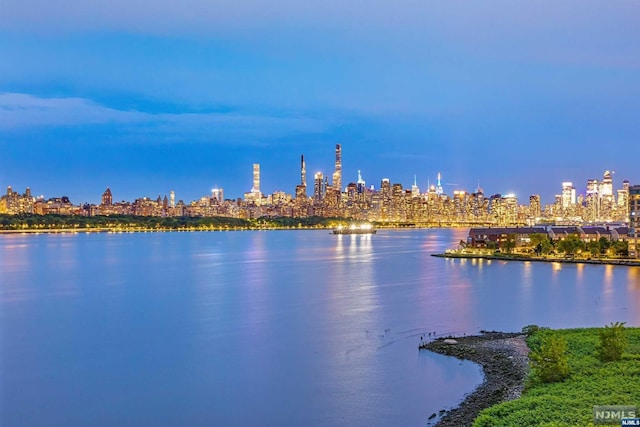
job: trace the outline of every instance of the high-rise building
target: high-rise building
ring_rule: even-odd
[[[213,203],[221,205],[224,201],[224,190],[221,188],[216,187],[211,190],[212,192],[212,196],[211,198]]]
[[[321,201],[324,197],[325,190],[324,185],[325,187],[323,174],[321,172],[317,172],[315,175],[314,184],[314,199],[318,201]]]
[[[441,182],[441,174],[442,173],[438,172],[437,177],[437,184],[435,190],[435,191],[437,195],[441,195],[445,193],[444,192]]]
[[[253,166],[253,186],[251,190],[251,192],[256,193],[260,193],[260,164],[258,163],[254,163]]]
[[[342,191],[342,160],[341,162],[342,156],[341,145],[336,143],[335,156],[335,169],[333,175],[333,187],[338,193]]]
[[[106,191],[103,193],[102,198],[102,205],[107,206],[113,205],[112,204],[112,195],[111,191],[109,187],[107,187]]]
[[[587,180],[587,185],[586,192],[587,196],[593,195],[597,195],[599,192],[600,185],[597,179],[591,179]]]
[[[412,197],[418,197],[420,194],[420,190],[417,184],[417,177],[418,176],[414,175],[414,182],[411,188],[411,191]]]
[[[629,256],[635,258],[640,258],[640,185],[629,186],[629,230],[628,234],[629,250]]]
[[[170,206],[171,208],[175,208],[175,191],[171,190],[170,193]]]
[[[562,209],[568,209],[576,204],[576,191],[574,187],[572,182],[562,182]]]
[[[529,208],[530,215],[534,218],[539,218],[541,215],[541,202],[540,195],[538,194],[533,194],[535,195],[531,195],[529,199],[530,203]]]
[[[304,159],[304,155],[301,155],[301,169],[300,171],[301,175],[300,184],[296,186],[295,196],[299,201],[306,200],[307,196],[307,187],[306,168],[306,164]]]
[[[602,183],[600,185],[600,195],[604,197],[607,196],[613,196],[613,185],[612,172],[611,172],[607,170],[604,174]]]
[[[359,169],[358,171],[357,188],[358,193],[363,194],[366,190],[366,183],[364,179],[362,177],[361,172]]]
[[[629,202],[629,187],[630,189],[629,181],[625,180],[622,183],[622,188],[617,190],[617,194],[616,211],[618,214],[616,219],[624,222],[628,222]]]

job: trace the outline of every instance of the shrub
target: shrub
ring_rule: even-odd
[[[599,337],[600,341],[597,349],[600,360],[605,361],[603,362],[621,360],[625,348],[627,344],[627,341],[624,329],[625,322],[616,322],[604,326],[606,327],[599,332]]]
[[[539,331],[547,330],[550,328],[546,327],[542,327],[538,325],[534,324],[529,324],[531,325],[524,326],[521,331],[523,333],[527,335],[528,336],[530,336]]]
[[[553,335],[548,335],[542,339],[540,347],[530,352],[530,357],[533,376],[544,383],[556,382],[561,381],[569,376],[569,368],[567,352],[567,343],[564,337]]]

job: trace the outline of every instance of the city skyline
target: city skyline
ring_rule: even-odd
[[[314,193],[314,175],[319,174],[331,187],[335,186],[337,172],[340,170],[338,183],[341,192],[345,192],[348,183],[358,184],[363,180],[367,187],[379,191],[383,180],[395,184],[400,184],[404,188],[426,194],[430,189],[451,196],[456,192],[461,191],[471,194],[481,188],[486,196],[498,194],[515,196],[523,202],[531,196],[538,195],[542,204],[552,204],[558,197],[562,197],[562,204],[566,208],[568,204],[575,204],[578,196],[585,196],[592,192],[589,187],[592,181],[599,182],[601,174],[592,174],[582,183],[578,180],[557,182],[555,192],[545,194],[537,190],[525,195],[515,191],[502,192],[483,187],[481,179],[477,181],[475,186],[468,188],[456,183],[447,182],[457,179],[446,180],[438,170],[433,177],[428,177],[424,183],[420,184],[415,173],[410,184],[395,181],[385,176],[380,177],[374,181],[369,181],[359,168],[355,175],[345,177],[342,171],[342,144],[336,144],[334,171],[325,168],[311,173],[311,183],[306,181],[308,168],[304,153],[299,156],[297,173],[299,178],[286,187],[262,190],[262,171],[260,162],[252,163],[248,173],[240,181],[248,181],[248,187],[236,195],[226,188],[238,188],[237,179],[230,177],[226,177],[229,186],[216,183],[206,190],[206,184],[200,189],[191,189],[182,194],[196,194],[192,197],[181,198],[174,188],[157,190],[157,196],[163,197],[171,194],[174,198],[182,200],[187,203],[207,195],[208,190],[217,195],[224,191],[224,199],[231,200],[239,199],[250,200],[280,192],[296,197],[301,182],[306,184],[305,195],[313,199]],[[25,188],[36,197],[44,198],[67,197],[75,203],[82,203],[100,204],[105,188],[111,192],[115,191],[124,194],[135,194],[129,198],[115,197],[114,201],[131,201],[142,197],[155,198],[155,194],[136,193],[134,188],[119,188],[109,185],[96,190],[95,195],[86,200],[75,199],[71,195],[75,193],[72,187],[50,194],[41,193],[33,185],[27,185],[22,188],[9,183],[2,188],[10,188],[20,193]],[[603,174],[610,178],[613,192],[623,187],[624,183],[633,185],[635,181],[625,178],[615,179],[616,171],[605,170]],[[572,196],[567,196],[567,185],[572,189]],[[570,197],[571,203],[566,201]]]
[[[333,154],[326,148],[338,143],[344,145],[343,182],[355,181],[359,169],[368,183],[386,178],[410,186],[416,174],[421,189],[440,172],[446,181],[472,192],[477,184],[498,193],[542,194],[545,201],[557,192],[558,182],[571,181],[580,186],[597,171],[611,170],[634,183],[640,181],[636,160],[640,152],[640,103],[639,58],[640,34],[635,21],[640,12],[639,2],[545,1],[529,5],[504,1],[482,4],[401,1],[390,4],[375,1],[364,11],[357,3],[328,1],[297,4],[276,0],[268,6],[253,0],[240,3],[193,0],[178,5],[164,0],[97,3],[63,0],[54,6],[42,0],[3,1],[0,19],[0,55],[10,60],[0,62],[0,185],[22,189],[29,186],[39,194],[57,194],[73,186],[72,200],[91,202],[108,185],[125,199],[173,190],[187,201],[216,185],[239,197],[251,188],[250,165],[260,163],[264,191],[295,191],[289,185],[297,181],[299,154],[305,154],[309,179],[320,170],[331,179]]]

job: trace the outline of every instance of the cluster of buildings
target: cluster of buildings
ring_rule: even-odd
[[[176,216],[204,217],[221,216],[249,219],[263,217],[339,217],[382,222],[397,222],[422,225],[443,226],[488,226],[493,227],[530,226],[541,223],[552,223],[560,225],[602,224],[619,223],[629,224],[630,235],[638,231],[640,215],[640,186],[631,186],[628,181],[622,181],[622,187],[614,191],[612,172],[605,171],[602,180],[592,179],[587,181],[585,194],[578,194],[572,182],[562,182],[562,192],[555,197],[554,203],[542,206],[540,196],[536,194],[529,197],[528,204],[523,204],[512,194],[487,194],[479,187],[473,192],[458,190],[449,195],[444,192],[439,173],[436,185],[430,185],[427,191],[421,191],[416,182],[408,189],[384,177],[377,189],[372,185],[368,187],[359,170],[356,181],[343,186],[342,167],[342,147],[338,143],[335,148],[335,165],[331,179],[320,172],[314,174],[312,181],[308,182],[305,160],[301,155],[300,180],[293,195],[281,191],[265,194],[261,191],[260,164],[253,164],[253,186],[242,198],[225,199],[223,188],[214,188],[210,194],[188,203],[176,199],[174,193],[153,199],[145,197],[132,201],[114,202],[110,188],[103,193],[100,204],[73,205],[67,197],[45,199],[33,197],[28,187],[23,195],[9,187],[6,194],[0,197],[0,213],[16,214],[27,213],[95,216],[101,215]]]

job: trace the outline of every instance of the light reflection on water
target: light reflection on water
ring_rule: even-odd
[[[416,350],[421,335],[477,333],[481,329],[515,331],[531,323],[554,327],[600,326],[616,320],[640,326],[637,307],[640,302],[640,269],[612,266],[504,262],[434,258],[429,255],[454,246],[466,236],[467,230],[381,230],[375,235],[332,235],[325,231],[0,236],[0,396],[2,425],[86,424],[203,425],[424,425],[430,414],[453,404],[481,380],[477,366]]]

